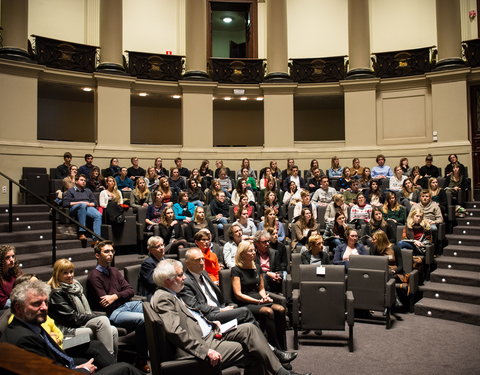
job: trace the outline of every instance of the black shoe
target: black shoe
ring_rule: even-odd
[[[280,350],[275,348],[273,351],[274,353],[282,364],[289,363],[295,359],[297,357],[298,353],[296,352],[289,352]]]
[[[285,363],[287,364],[282,364],[282,367],[286,370],[291,371],[292,369],[292,365],[289,363]]]

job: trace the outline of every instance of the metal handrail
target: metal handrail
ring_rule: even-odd
[[[57,243],[56,234],[57,223],[56,216],[57,213],[68,219],[101,241],[105,241],[105,239],[98,234],[97,234],[90,229],[83,225],[75,219],[50,203],[43,198],[39,196],[26,187],[22,185],[8,176],[1,172],[0,171],[0,176],[6,178],[9,182],[9,195],[8,214],[9,212],[8,232],[13,232],[13,190],[12,188],[14,184],[24,191],[30,194],[41,202],[46,205],[51,209],[52,219],[52,266],[56,260],[56,252],[57,248],[56,243]]]

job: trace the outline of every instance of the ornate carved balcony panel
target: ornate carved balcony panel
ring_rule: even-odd
[[[471,67],[476,67],[480,66],[480,39],[476,39],[472,40],[464,41],[462,44],[464,55],[467,61],[467,65]]]
[[[209,73],[213,80],[218,82],[225,83],[247,84],[252,83],[259,83],[263,81],[265,70],[264,60],[260,59],[229,59],[211,58],[208,67]]]
[[[337,57],[317,58],[310,58],[292,59],[290,63],[289,63],[291,79],[296,82],[303,83],[311,83],[334,82],[345,79],[346,69],[344,56]]]
[[[382,78],[398,77],[423,74],[431,71],[434,64],[434,55],[433,47],[422,48],[402,51],[383,52],[374,54],[375,58],[372,58],[373,66],[376,76]]]
[[[69,42],[33,35],[35,41],[34,50],[38,64],[45,65],[49,67],[90,73],[95,71],[96,63],[96,54],[99,47]]]
[[[139,78],[146,79],[173,81],[180,80],[184,67],[184,57],[176,55],[154,54],[128,51],[128,63],[127,72],[131,75]]]

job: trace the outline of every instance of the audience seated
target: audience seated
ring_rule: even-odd
[[[90,305],[94,311],[102,311],[106,313],[113,325],[127,329],[129,331],[135,331],[136,351],[136,367],[145,372],[150,371],[147,361],[148,357],[145,333],[145,329],[142,302],[131,300],[134,295],[134,291],[130,284],[126,281],[118,269],[111,266],[115,252],[111,241],[105,241],[98,243],[95,247],[95,256],[97,260],[97,267],[88,273],[87,284],[87,295]]]
[[[283,274],[280,263],[280,254],[275,250],[270,248],[270,234],[267,230],[262,230],[257,232],[253,238],[253,243],[256,250],[256,262],[262,271],[264,279],[264,286],[266,291],[277,293],[282,293],[282,286]]]
[[[419,208],[412,208],[407,219],[402,235],[402,240],[398,242],[398,248],[405,248],[414,250],[414,255],[424,255],[425,251],[425,246],[430,245],[432,242],[431,228],[429,222],[425,218],[423,210]]]
[[[328,204],[326,209],[324,219],[327,226],[333,223],[337,213],[341,213],[345,215],[347,221],[348,223],[348,206],[344,203],[344,199],[342,194],[334,194],[332,202]]]
[[[69,168],[71,164],[72,158],[72,154],[69,152],[65,152],[63,156],[64,162],[64,163],[58,166],[57,167],[55,171],[55,175],[50,177],[52,178],[59,179],[63,179],[69,175]]]
[[[167,177],[169,176],[167,169],[163,167],[163,161],[161,157],[157,157],[154,161],[154,167],[158,178]]]
[[[373,167],[371,170],[371,174],[373,179],[378,180],[382,179],[386,179],[392,176],[393,174],[391,169],[389,166],[385,165],[385,156],[381,154],[378,154],[376,158],[377,166]]]
[[[277,177],[273,176],[272,171],[270,167],[267,167],[262,170],[264,172],[263,173],[259,181],[259,189],[262,190],[266,189],[269,180],[272,179],[275,181],[275,187],[276,185],[276,178]]]
[[[217,179],[219,178],[219,174],[221,169],[224,168],[226,171],[226,173],[229,177],[230,173],[230,168],[224,166],[224,164],[222,160],[217,160],[215,164],[216,168],[216,169],[214,173],[214,178]]]
[[[355,203],[360,193],[359,185],[359,181],[357,180],[352,180],[351,182],[350,189],[343,192],[344,201],[348,206],[352,207]]]
[[[131,161],[132,166],[127,169],[127,176],[134,182],[137,177],[145,177],[146,173],[145,169],[139,166],[139,160],[137,157],[133,157],[130,159]]]
[[[141,207],[147,207],[153,203],[153,196],[151,195],[156,195],[156,191],[154,194],[148,189],[146,178],[142,177],[137,177],[135,184],[135,189],[131,191],[130,196],[129,202],[131,207],[136,211]],[[162,203],[161,202],[156,203]]]
[[[186,179],[188,179],[190,175],[190,171],[187,168],[183,167],[183,162],[182,158],[178,157],[174,159],[174,160],[176,167],[178,170],[179,176],[181,176],[185,178]]]
[[[419,189],[423,189],[426,187],[425,180],[421,175],[420,172],[420,167],[418,166],[414,166],[412,169],[410,176],[411,179],[415,187]]]
[[[306,185],[304,180],[299,174],[299,170],[298,166],[295,165],[291,168],[290,175],[286,177],[283,181],[283,191],[287,191],[291,182],[295,182],[295,185],[296,183],[298,189],[304,189]]]
[[[115,178],[111,176],[106,178],[106,189],[101,192],[99,196],[99,206],[106,210],[109,202],[112,201],[119,205],[123,204],[123,200],[122,195],[118,190]]]
[[[269,244],[270,248],[275,250],[279,253],[280,268],[283,274],[283,277],[286,278],[287,273],[287,269],[289,265],[290,261],[285,244],[279,240],[278,231],[276,227],[267,227],[266,229],[270,236],[270,240]],[[280,224],[280,228],[284,224]]]
[[[86,163],[87,164],[82,165],[78,170],[78,174],[82,174],[88,177],[90,176],[93,168],[94,168],[93,161],[93,155],[89,154],[85,154],[84,159]]]
[[[104,182],[104,178],[101,174],[100,169],[99,167],[95,166],[92,170],[91,174],[88,179],[87,182],[87,188],[88,188],[93,192],[100,192],[104,190],[105,189]]]
[[[250,238],[254,236],[257,231],[257,229],[255,225],[253,220],[249,218],[248,213],[248,209],[245,207],[240,206],[238,210],[235,215],[236,221],[233,223],[240,226],[244,235]]]
[[[219,271],[224,267],[220,263],[218,258],[216,254],[213,250],[213,245],[211,241],[211,234],[209,230],[205,228],[197,232],[194,236],[195,246],[201,250],[204,256],[205,271],[207,272],[210,278],[214,283],[218,285],[219,279]]]
[[[189,201],[196,206],[204,206],[206,202],[206,197],[201,187],[196,180],[190,178],[187,182],[187,192],[189,197]]]
[[[337,193],[335,189],[333,187],[329,187],[329,180],[327,176],[322,176],[320,180],[320,186],[315,192],[313,195],[312,200],[314,202],[321,206],[326,206],[332,202],[333,198],[333,196]]]
[[[120,174],[120,170],[118,158],[111,158],[109,167],[103,170],[103,175],[105,178],[111,176],[115,178],[116,177]]]
[[[255,215],[255,207],[251,205],[250,204],[247,195],[242,194],[239,199],[239,203],[238,205],[233,207],[233,208],[234,215],[238,215],[239,210],[246,208],[248,212],[248,217],[253,219]]]
[[[148,257],[143,260],[138,277],[138,289],[137,291],[140,296],[146,297],[149,302],[156,289],[156,286],[153,279],[153,275],[155,268],[159,262],[165,259],[165,245],[163,239],[158,236],[151,236],[147,242]]]
[[[231,200],[232,204],[238,206],[239,204],[240,196],[245,194],[248,198],[248,202],[251,204],[255,204],[255,197],[251,189],[248,188],[247,182],[248,181],[243,178],[242,178],[237,181],[237,185],[236,189],[234,189],[231,196]],[[254,184],[253,189],[257,188]]]
[[[300,202],[296,203],[293,214],[293,219],[294,221],[299,217],[301,213],[304,208],[308,208],[312,212],[313,218],[316,222],[317,218],[317,205],[313,202],[311,201],[310,194],[307,190],[302,190],[300,194],[301,198]]]
[[[402,157],[399,162],[399,166],[401,167],[402,171],[402,172],[405,176],[409,177],[411,172],[411,168],[409,167],[409,163],[408,158],[404,157]]]
[[[299,217],[297,221],[291,225],[291,230],[295,235],[294,237],[292,234],[292,241],[291,243],[292,251],[295,251],[297,244],[304,245],[307,243],[309,237],[313,234],[319,233],[319,226],[314,219],[311,210],[308,208],[303,208]]]
[[[0,311],[3,309],[7,309],[11,307],[10,294],[16,279],[22,274],[19,264],[16,258],[16,250],[14,246],[8,245],[0,245]]]
[[[325,251],[323,244],[324,244],[323,237],[317,234],[318,235],[312,235],[309,239],[306,247],[302,248],[301,255],[301,264],[312,264],[317,263],[320,265],[331,264],[330,259],[328,251]]]
[[[385,220],[383,216],[382,208],[378,207],[373,207],[371,218],[368,224],[363,227],[362,235],[363,243],[370,245],[372,236],[375,232],[380,230],[385,232],[390,242],[395,243],[396,241],[396,233],[394,228],[391,223]]]
[[[78,167],[75,165],[70,165],[68,169],[68,175],[64,178],[63,179],[63,190],[64,192],[71,188],[75,186],[75,183],[76,177],[78,173]]]
[[[364,167],[364,169],[360,179],[360,188],[363,190],[368,189],[370,185],[371,179],[372,181],[371,173],[371,169],[367,167]]]
[[[51,316],[64,335],[77,336],[75,335],[87,334],[91,337],[101,342],[112,356],[116,356],[118,348],[118,332],[116,327],[111,325],[109,319],[105,316],[97,312],[92,311],[83,290],[82,284],[74,279],[74,271],[75,267],[73,263],[66,259],[59,259],[54,263],[52,275],[48,283],[52,288],[49,301],[49,312]]]
[[[293,181],[291,181],[288,186],[288,190],[284,192],[283,198],[283,202],[287,207],[291,205],[295,205],[302,200],[300,195],[301,189],[298,188],[296,183]]]
[[[248,177],[252,177],[254,181],[256,179],[256,175],[255,171],[251,168],[249,159],[247,158],[243,158],[241,164],[240,169],[237,171],[236,176],[237,180],[239,178],[245,178],[242,171],[245,167],[248,171]]]
[[[223,250],[223,255],[226,268],[231,268],[235,266],[235,257],[237,250],[238,244],[244,239],[242,229],[240,225],[233,223],[229,228],[228,233],[229,241],[224,245]]]
[[[310,168],[305,172],[304,179],[307,181],[315,176],[315,170],[318,169],[318,176],[324,175],[324,171],[323,170],[319,168],[319,164],[317,159],[312,159],[310,163]],[[317,189],[314,189],[310,191],[312,192],[313,192]],[[310,186],[309,189],[310,190]]]
[[[465,176],[461,174],[461,169],[459,165],[454,165],[452,168],[452,172],[446,178],[444,182],[443,188],[444,188],[447,194],[451,195],[452,201],[453,204],[458,205],[463,203],[461,192],[466,191],[468,187],[467,180]]]
[[[465,166],[461,163],[460,163],[456,154],[450,154],[448,157],[449,164],[445,167],[445,177],[449,176],[453,171],[453,166],[457,164],[459,166],[461,175],[467,177]]]
[[[287,168],[281,172],[280,179],[284,182],[286,178],[291,175],[291,169],[295,166],[295,162],[294,159],[288,159],[287,162]]]
[[[228,223],[229,213],[229,205],[227,201],[226,202],[225,192],[221,191],[216,194],[215,199],[211,201],[210,206],[210,211],[211,217],[209,218],[213,223],[217,224],[219,230],[222,231],[223,229],[223,225]]]
[[[163,202],[164,203],[170,206],[175,202],[178,195],[175,191],[171,189],[169,179],[168,177],[163,177],[158,181],[160,182],[159,189],[156,191],[160,191],[162,192],[162,196]]]
[[[420,168],[420,175],[427,180],[432,177],[436,178],[440,176],[439,170],[437,166],[433,165],[433,156],[430,154],[428,154],[425,159],[425,165]]]
[[[272,175],[275,179],[280,179],[282,176],[282,172],[278,165],[277,161],[273,160],[269,163],[271,169]]]
[[[405,225],[406,219],[406,210],[404,206],[400,205],[397,199],[397,195],[391,192],[387,192],[385,202],[382,208],[382,212],[385,219],[395,224],[394,227],[396,228],[397,225]]]
[[[431,177],[429,180],[428,185],[428,189],[430,192],[432,196],[432,200],[437,203],[439,204],[441,211],[445,218],[447,214],[447,205],[448,205],[446,190],[439,186],[437,178]]]
[[[365,196],[367,200],[372,207],[380,207],[382,206],[384,201],[384,197],[380,188],[379,181],[377,180],[373,180],[373,178],[370,182],[369,188],[365,192]]]
[[[140,176],[135,179],[144,178],[147,184],[149,190],[152,192],[157,190],[159,186],[159,180],[156,171],[154,167],[149,167],[148,169],[147,167],[147,172],[146,177]]]
[[[359,241],[358,243],[359,238],[357,230],[352,228],[348,228],[345,233],[346,238],[346,242],[338,246],[334,250],[334,255],[333,264],[341,265],[345,265],[346,269],[348,266],[350,255],[369,255],[367,250]]]
[[[179,195],[178,202],[173,205],[173,208],[176,220],[182,223],[190,223],[193,219],[195,207],[193,203],[189,202],[188,192],[182,190]]]
[[[350,211],[350,223],[355,223],[359,226],[370,221],[372,210],[372,205],[368,204],[364,194],[363,193],[359,193],[356,198],[356,204],[353,205]]]
[[[313,193],[321,187],[321,183],[323,174],[322,170],[318,168],[314,168],[309,179],[307,181],[306,188],[310,191],[308,192]]]
[[[325,243],[330,249],[333,252],[334,249],[346,241],[345,233],[348,227],[346,223],[346,215],[342,212],[336,212],[334,222],[330,223],[326,228],[325,233],[324,231],[323,238]]]
[[[170,172],[170,177],[168,178],[169,186],[174,194],[176,198],[180,192],[181,191],[185,191],[186,189],[186,181],[184,177],[180,175],[179,169],[175,167],[173,168],[172,168]]]
[[[401,193],[401,197],[400,201],[401,205],[405,206],[407,210],[407,213],[410,209],[412,204],[414,203],[418,203],[421,190],[415,187],[413,181],[410,179],[412,178],[408,178],[404,181]]]
[[[260,222],[258,226],[258,230],[263,230],[263,229],[267,230],[270,228],[275,228],[277,231],[278,241],[284,242],[286,237],[284,228],[283,223],[281,223],[277,217],[275,209],[271,208],[265,208],[264,214],[263,221]]]
[[[405,279],[401,276],[405,274],[403,267],[403,262],[402,257],[401,248],[396,245],[391,243],[388,239],[386,235],[383,231],[378,231],[373,234],[372,239],[372,245],[371,254],[381,256],[386,256],[388,260],[389,278],[394,278],[400,282]]]
[[[181,223],[175,219],[174,210],[170,207],[165,207],[162,211],[158,226],[160,237],[162,237],[166,246],[164,251],[168,254],[178,254],[179,247],[186,247],[188,246],[187,242],[183,239],[183,233]]]
[[[275,215],[279,216],[280,205],[279,204],[277,200],[277,196],[275,192],[273,191],[266,191],[264,200],[263,205],[263,216],[265,216],[266,209],[270,209],[274,211]],[[279,217],[279,221],[280,220],[284,218]]]
[[[199,169],[199,174],[203,179],[203,186],[204,190],[207,187],[211,185],[211,180],[212,182],[214,174],[213,172],[209,167],[209,160],[203,160]]]
[[[201,206],[197,206],[195,209],[193,219],[184,230],[185,240],[186,238],[187,242],[193,244],[194,242],[194,235],[202,229],[208,229],[212,235],[212,239],[215,243],[217,240],[215,233],[214,227],[211,221],[207,219],[205,212],[205,208]]]
[[[412,205],[412,209],[417,208],[422,209],[424,212],[425,219],[430,225],[432,232],[437,232],[439,224],[444,222],[443,216],[441,212],[440,206],[436,202],[432,201],[432,197],[429,190],[423,190],[420,194],[420,202]]]
[[[327,171],[327,176],[329,179],[340,178],[342,175],[343,169],[340,165],[339,159],[336,155],[331,158],[331,166]]]
[[[118,189],[124,192],[129,192],[134,189],[134,185],[133,180],[128,177],[127,174],[127,168],[121,166],[120,173],[117,177],[115,177],[117,184]]]
[[[227,174],[227,173],[226,169],[221,169],[219,172],[219,176],[218,180],[217,180],[220,185],[221,188],[228,198],[230,198],[232,193],[233,187],[232,182],[230,178]]]
[[[350,190],[351,184],[352,182],[351,171],[349,167],[344,167],[342,171],[342,175],[338,180],[338,187],[339,191],[343,193],[345,191]]]
[[[408,178],[407,176],[403,174],[403,170],[400,166],[396,166],[394,169],[394,174],[390,177],[389,182],[389,190],[397,193],[401,191],[403,186],[404,181]]]
[[[254,244],[248,241],[242,241],[238,246],[237,252],[235,258],[236,265],[232,269],[231,273],[232,277],[232,285],[234,300],[239,306],[246,306],[253,314],[264,330],[266,331],[269,343],[274,347],[278,349],[285,349],[286,310],[282,305],[274,303],[272,299],[266,292],[264,285],[264,279],[260,265],[255,263],[256,253]]]
[[[353,158],[352,163],[351,172],[351,176],[356,179],[361,179],[364,169],[365,168],[360,165],[360,160],[357,158]]]

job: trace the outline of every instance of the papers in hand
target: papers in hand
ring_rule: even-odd
[[[220,329],[221,333],[224,334],[237,328],[238,324],[238,323],[237,319],[233,319],[223,324],[221,324]]]

